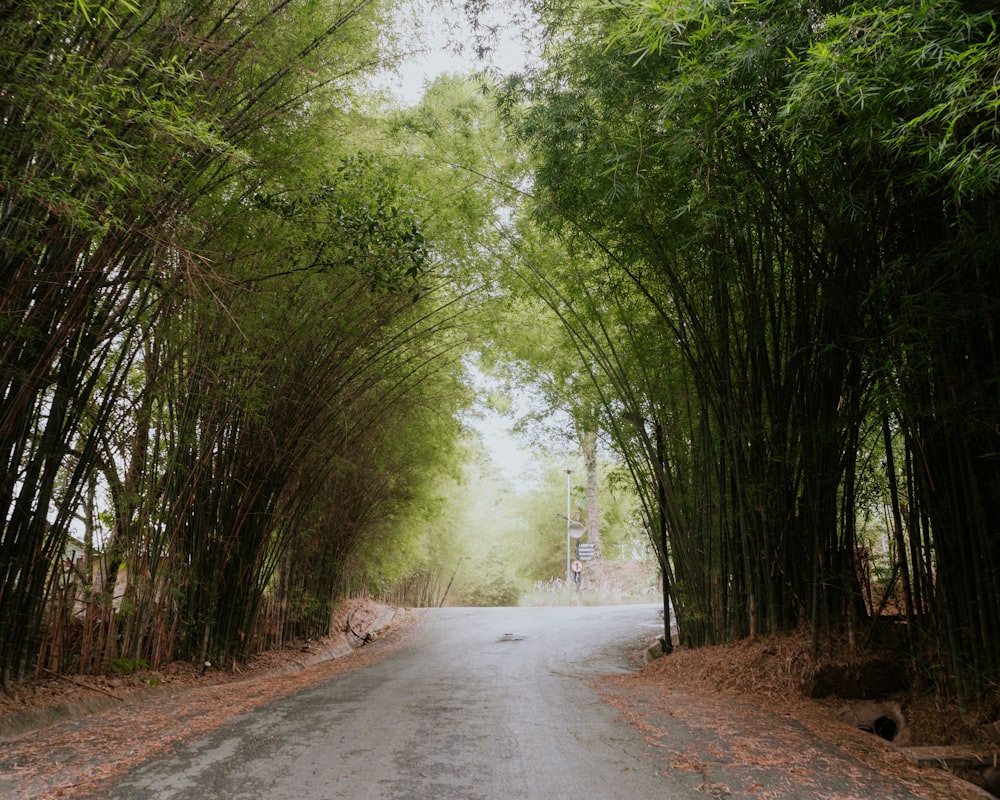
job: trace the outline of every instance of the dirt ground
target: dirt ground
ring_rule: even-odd
[[[807,634],[793,634],[696,649],[676,648],[672,654],[658,658],[630,675],[610,679],[609,702],[618,703],[614,693],[622,687],[630,696],[622,708],[625,718],[636,717],[641,728],[653,720],[681,716],[696,725],[711,726],[712,708],[745,708],[748,720],[761,711],[792,719],[820,739],[833,743],[862,763],[907,784],[913,793],[928,800],[970,800],[991,797],[983,790],[983,773],[979,769],[916,765],[904,755],[915,748],[952,746],[1000,759],[1000,728],[961,712],[955,702],[926,690],[898,692],[880,701],[858,701],[833,694],[819,698],[807,696],[816,687],[815,674],[846,671],[843,654],[828,653],[812,658]],[[872,705],[899,710],[904,725],[892,743],[858,727],[850,709]],[[760,753],[750,735],[742,737],[747,761],[765,766],[770,760],[776,763],[806,746],[802,741],[789,740],[784,752]],[[862,661],[880,666],[883,653],[867,652]],[[681,754],[681,760],[697,761],[698,754]],[[856,798],[866,796],[861,784]]]
[[[0,796],[14,800],[96,800],[111,780],[143,761],[182,742],[203,736],[255,707],[383,658],[408,643],[419,631],[420,610],[390,609],[370,601],[354,600],[341,606],[336,628],[344,633],[260,656],[240,670],[210,669],[203,676],[193,665],[175,664],[164,670],[110,678],[50,678],[6,697],[0,694]],[[602,679],[597,687],[629,723],[655,738],[656,726],[679,715],[692,724],[711,725],[712,707],[742,708],[750,720],[758,709],[792,718],[820,738],[833,743],[864,764],[907,784],[913,793],[927,800],[960,800],[987,795],[941,769],[915,766],[888,742],[841,719],[845,701],[837,698],[809,699],[802,695],[803,676],[814,668],[804,637],[789,636],[694,650],[682,649],[642,666],[642,650],[635,651],[636,673]],[[975,724],[937,697],[899,698],[907,720],[906,744],[976,743],[980,748],[995,746],[994,727]],[[782,753],[759,753],[750,737],[731,737],[730,748],[744,748],[741,758],[780,761]],[[698,753],[672,755],[675,768],[697,768]],[[373,626],[381,630],[374,640],[362,643],[366,628]],[[347,631],[349,617],[360,635]]]

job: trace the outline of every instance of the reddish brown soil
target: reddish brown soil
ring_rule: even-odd
[[[675,648],[673,654],[655,660],[634,674],[614,679],[612,683],[646,699],[640,708],[669,710],[669,715],[683,714],[691,718],[706,718],[706,711],[714,705],[746,707],[748,717],[757,709],[795,720],[819,738],[835,744],[857,760],[888,776],[910,784],[912,792],[929,800],[950,800],[986,796],[975,788],[983,784],[979,770],[955,769],[950,773],[935,767],[918,767],[902,756],[902,746],[955,745],[1000,755],[1000,729],[996,722],[989,724],[975,714],[961,712],[955,701],[925,689],[902,692],[885,699],[898,703],[906,720],[904,735],[893,744],[859,729],[844,720],[844,710],[851,699],[834,694],[817,700],[806,696],[814,685],[813,676],[824,668],[868,662],[880,663],[893,655],[888,648],[872,646],[850,658],[844,653],[826,651],[818,659],[810,655],[810,643],[806,634],[790,634],[697,649]],[[787,760],[790,754],[802,749],[802,744],[788,740],[778,751],[756,755],[762,762]],[[628,714],[644,714],[633,706]]]
[[[348,601],[338,610],[334,628],[345,633],[260,655],[238,670],[209,669],[203,676],[192,664],[173,664],[160,671],[147,671],[132,676],[50,679],[28,686],[9,696],[0,695],[0,723],[21,719],[23,731],[0,737],[0,796],[7,800],[98,800],[111,780],[144,761],[181,743],[209,734],[233,718],[271,701],[315,685],[347,671],[360,669],[404,646],[417,630],[418,612],[402,609],[395,612],[371,601]],[[366,621],[372,622],[379,616],[393,620],[377,639],[361,647],[362,641],[348,631],[348,617],[360,631]],[[348,644],[354,648],[345,656],[320,660],[323,653]],[[47,725],[49,712],[73,721]]]

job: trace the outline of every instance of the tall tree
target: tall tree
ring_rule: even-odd
[[[647,419],[646,476],[661,475],[659,507],[691,514],[663,514],[669,532],[660,556],[675,565],[682,626],[695,641],[781,629],[809,620],[816,643],[821,629],[852,624],[863,608],[858,584],[856,515],[861,451],[881,426],[893,448],[893,426],[881,420],[886,397],[905,437],[917,482],[908,492],[933,528],[934,556],[925,558],[920,533],[906,555],[918,575],[937,581],[938,636],[948,639],[955,669],[982,679],[996,672],[992,625],[981,616],[995,598],[994,469],[991,401],[996,363],[990,345],[997,294],[993,279],[995,137],[990,115],[996,89],[986,72],[997,45],[993,15],[954,3],[828,4],[809,6],[773,0],[707,7],[701,3],[633,3],[626,0],[597,6],[544,5],[549,35],[545,66],[524,83],[527,106],[505,99],[537,161],[535,215],[552,231],[602,257],[608,275],[625,276],[633,298],[614,328],[600,312],[574,323],[593,361],[609,381],[608,417],[638,394],[642,401],[626,409],[631,420]],[[612,279],[572,269],[543,275],[541,283],[570,297],[569,285],[597,279],[606,298]],[[652,343],[663,349],[645,356],[646,372],[618,356],[629,343]],[[684,423],[664,412],[678,386],[685,387]]]
[[[4,369],[0,370],[0,456],[6,466],[0,488],[0,682],[23,675],[36,651],[47,589],[82,491],[98,468],[111,472],[102,443],[145,335],[172,299],[171,288],[202,280],[212,254],[194,252],[192,244],[215,225],[209,205],[196,206],[210,197],[242,195],[252,152],[261,141],[280,142],[282,132],[307,124],[319,93],[346,89],[344,77],[370,57],[362,48],[376,36],[372,8],[367,2],[328,5],[320,15],[313,6],[280,3],[245,6],[217,3],[156,4],[147,8],[127,2],[64,2],[40,0],[8,6],[2,18],[3,130],[0,138],[4,275],[9,276],[2,296]],[[156,357],[160,351],[147,347],[143,357]],[[135,507],[127,492],[118,496]],[[58,477],[69,464],[68,480]]]

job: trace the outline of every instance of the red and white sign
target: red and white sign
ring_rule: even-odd
[[[571,568],[572,572],[577,573],[582,573],[583,569],[583,565],[582,561],[578,560],[573,560],[571,564]]]

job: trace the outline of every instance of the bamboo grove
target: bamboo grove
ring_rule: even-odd
[[[369,1],[222,3],[36,0],[4,3],[0,16],[0,275],[0,461],[0,677],[3,687],[43,670],[93,672],[115,663],[160,664],[176,657],[228,663],[293,637],[324,635],[337,594],[366,579],[353,554],[360,541],[382,536],[452,457],[458,429],[452,413],[463,394],[455,379],[457,298],[436,292],[428,242],[393,169],[366,149],[352,78],[370,68],[385,22]]]
[[[367,0],[220,1],[34,0],[0,5],[0,348],[0,684],[45,670],[101,671],[114,661],[237,660],[272,644],[325,632],[336,595],[367,578],[363,553],[385,554],[436,476],[457,464],[460,357],[468,350],[468,307],[523,292],[544,299],[571,339],[532,345],[575,402],[580,432],[605,431],[639,493],[686,645],[807,628],[817,649],[834,636],[863,644],[883,616],[901,620],[917,670],[966,699],[995,697],[1000,680],[1000,409],[997,345],[998,40],[993,10],[976,0],[896,0],[886,3],[666,0],[539,3],[546,47],[538,66],[497,88],[498,107],[516,138],[506,143],[480,103],[446,80],[429,90],[430,107],[374,127],[357,81],[390,43],[383,9]],[[478,336],[526,340],[519,319],[478,317]],[[405,577],[429,593],[436,579],[425,563]],[[531,177],[513,178],[526,157]]]
[[[542,67],[508,84],[500,101],[535,162],[533,220],[546,236],[521,223],[518,275],[561,317],[588,369],[611,441],[623,454],[642,497],[653,542],[665,567],[683,642],[696,645],[806,627],[818,649],[829,635],[864,644],[880,614],[904,620],[917,671],[965,699],[993,697],[1000,678],[1000,403],[998,395],[998,148],[996,62],[1000,53],[994,13],[971,2],[803,3],[784,0],[645,2],[612,0],[597,4],[545,4],[546,50]],[[878,553],[871,528],[887,530],[888,552]]]

